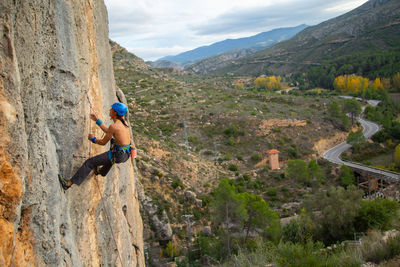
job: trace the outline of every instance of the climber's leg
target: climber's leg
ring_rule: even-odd
[[[75,184],[80,185],[89,174],[91,170],[92,170],[98,166],[103,166],[109,164],[110,164],[109,156],[108,155],[108,151],[94,157],[90,158],[82,165],[71,179],[71,181]]]
[[[102,176],[106,176],[107,174],[110,170],[112,166],[112,164],[110,160],[105,164],[99,169],[98,168],[98,173],[102,175]]]

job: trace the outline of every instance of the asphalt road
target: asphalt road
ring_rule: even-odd
[[[386,171],[356,163],[344,161],[340,159],[340,155],[352,146],[346,143],[347,142],[343,142],[324,152],[323,157],[329,161],[338,164],[343,165],[343,164],[350,167],[359,169],[385,176],[392,180],[399,180],[400,178],[399,174],[394,172]],[[380,126],[375,123],[362,118],[358,118],[358,120],[361,124],[364,129],[363,133],[367,140],[380,130]],[[367,102],[375,107],[379,102],[372,100]]]

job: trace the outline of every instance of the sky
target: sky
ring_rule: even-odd
[[[293,27],[301,24],[314,25],[347,12],[367,2],[366,0],[223,0],[104,0],[108,10],[109,26],[109,35],[111,39],[146,61],[153,61],[167,55],[175,55],[202,46],[207,45],[230,38],[233,39],[251,36],[263,32],[282,27]]]

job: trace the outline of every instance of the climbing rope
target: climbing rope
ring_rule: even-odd
[[[108,224],[111,231],[112,236],[114,243],[115,244],[119,259],[121,263],[121,266],[124,266],[121,255],[119,251],[117,242],[112,228],[107,210],[101,193],[99,183],[98,185],[97,175],[95,175],[94,179],[96,183],[97,188],[103,208],[106,219]],[[95,114],[97,113],[95,112],[87,91],[85,91],[85,94],[89,104],[91,111]],[[91,155],[91,146],[92,144],[90,142],[89,149],[89,159]],[[88,119],[90,131],[91,131],[91,127],[90,118],[89,121]]]
[[[103,200],[102,194],[101,194],[99,185],[97,180],[97,176],[95,174],[95,180],[100,197],[103,207],[104,213],[105,215],[110,228],[113,240],[116,247],[117,253],[118,251],[118,256],[121,263],[121,266],[124,266],[121,255],[119,251],[117,242],[112,229],[108,213]]]
[[[88,101],[91,112],[95,113],[96,114],[95,112],[92,104],[88,94],[88,91],[85,91],[85,94]],[[90,142],[89,147],[89,159],[91,155],[91,151],[92,145]],[[92,128],[91,129],[90,117],[88,120],[90,132],[91,132],[91,130]]]

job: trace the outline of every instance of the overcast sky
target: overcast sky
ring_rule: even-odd
[[[110,38],[145,60],[155,60],[167,55],[173,55],[229,38],[237,38],[250,36],[262,32],[282,27],[290,27],[302,24],[313,25],[345,13],[363,4],[367,0],[104,0],[108,10]]]

